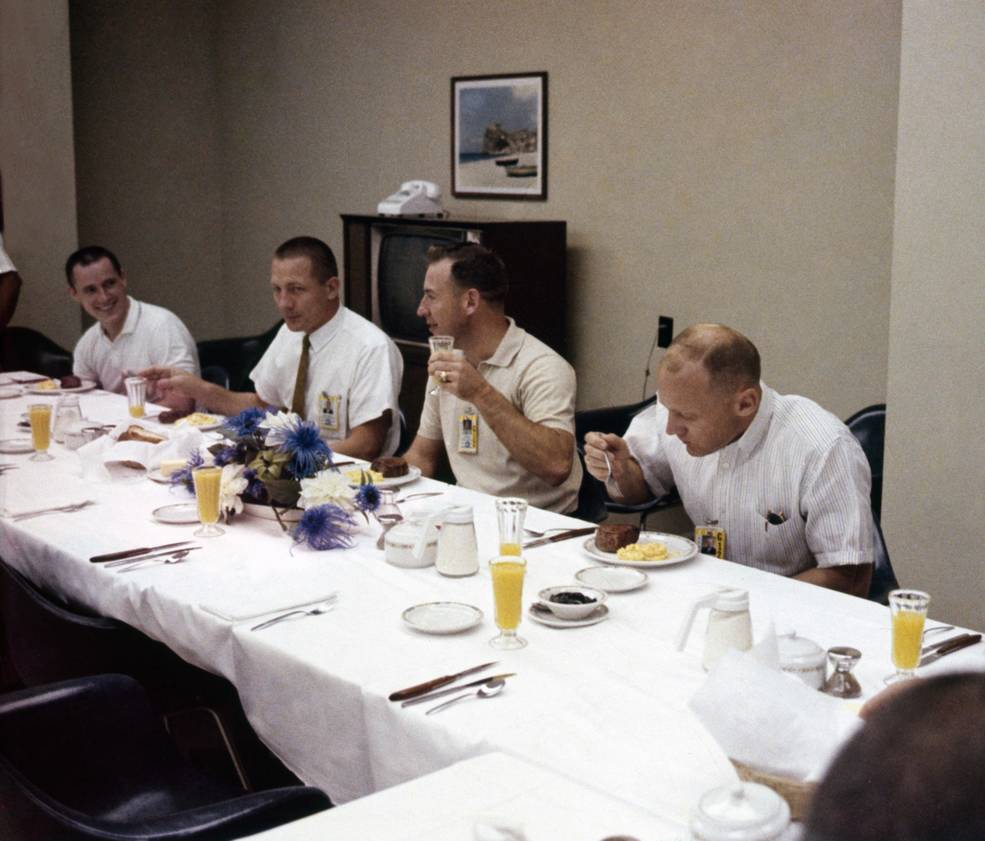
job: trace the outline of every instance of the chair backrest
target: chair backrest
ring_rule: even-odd
[[[202,379],[226,389],[230,389],[230,377],[228,372],[224,366],[213,364],[202,368],[201,373]]]
[[[872,480],[870,499],[875,526],[873,571],[868,598],[883,604],[888,604],[888,593],[899,586],[892,567],[881,526],[881,509],[886,408],[886,404],[876,404],[858,411],[845,421],[846,425],[859,441],[870,465]]]
[[[0,370],[12,371],[23,370],[34,372],[50,377],[59,378],[72,373],[72,354],[38,331],[25,327],[8,327],[0,330]]]
[[[281,326],[281,322],[277,322],[274,326],[260,335],[201,341],[197,343],[199,358],[203,370],[215,366],[220,366],[228,373],[229,387],[234,391],[253,391],[249,374],[263,355],[273,340]]]

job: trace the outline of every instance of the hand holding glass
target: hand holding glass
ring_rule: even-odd
[[[33,446],[36,451],[29,460],[36,461],[54,460],[52,456],[47,452],[50,444],[52,408],[50,404],[29,404],[28,409],[28,415],[31,429]]]
[[[211,466],[195,469],[192,474],[199,517],[202,526],[192,534],[197,537],[210,537],[222,535],[225,531],[217,525],[220,513],[221,482],[222,468]]]
[[[915,672],[920,660],[923,630],[930,598],[926,592],[900,589],[889,592],[889,601],[892,625],[892,660],[897,672],[885,679],[887,683],[910,679],[915,676]]]
[[[141,377],[133,376],[125,379],[125,384],[127,392],[129,413],[131,417],[136,418],[144,417],[147,389],[147,380]]]
[[[443,351],[451,351],[454,347],[454,337],[442,335],[429,336],[429,345],[432,354]],[[431,380],[434,386],[429,393],[433,396],[438,394],[440,390],[440,381],[432,375]]]
[[[490,570],[492,579],[495,611],[495,623],[501,632],[488,643],[495,648],[505,650],[521,648],[527,646],[527,641],[517,635],[516,630],[521,620],[522,608],[522,593],[526,562],[518,556],[500,556],[490,561]]]

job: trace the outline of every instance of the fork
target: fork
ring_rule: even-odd
[[[73,513],[96,503],[90,499],[82,502],[68,505],[43,509],[22,513],[13,517],[12,520],[16,522],[53,513]]]
[[[333,594],[315,607],[293,610],[260,623],[252,627],[250,631],[258,631],[272,626],[287,619],[297,616],[316,616],[327,612],[334,608],[338,598],[338,594]]]
[[[191,548],[179,550],[166,557],[133,560],[129,564],[118,567],[116,571],[121,573],[130,572],[149,566],[157,564],[168,565],[181,563],[187,560],[187,555],[197,546]]]
[[[562,527],[553,527],[540,531],[525,527],[522,530],[535,538],[540,538],[551,532],[557,532],[569,530],[570,526],[566,526]]]

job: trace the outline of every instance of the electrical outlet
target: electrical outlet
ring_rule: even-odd
[[[667,348],[671,344],[673,337],[673,317],[660,316],[658,322],[658,339],[657,343],[660,348]]]

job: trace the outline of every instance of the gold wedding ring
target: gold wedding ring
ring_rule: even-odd
[[[448,382],[448,371],[439,371],[439,378],[443,384]]]

